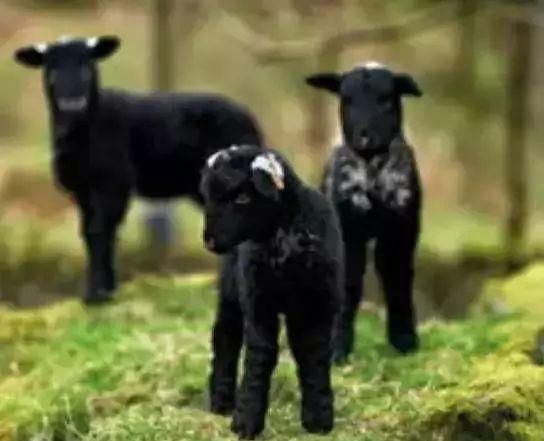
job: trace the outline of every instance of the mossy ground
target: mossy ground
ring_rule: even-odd
[[[0,441],[43,440],[127,441],[142,440],[198,440],[233,439],[228,428],[230,420],[208,414],[205,394],[209,357],[209,338],[215,300],[212,278],[206,276],[187,277],[144,277],[125,286],[115,304],[104,308],[85,309],[76,301],[65,301],[41,310],[23,311],[0,309]],[[432,440],[441,441],[541,441],[544,437],[544,370],[533,362],[529,353],[539,321],[521,315],[483,316],[453,323],[430,322],[422,326],[423,347],[419,353],[405,357],[398,356],[386,346],[380,313],[362,312],[359,319],[357,350],[351,364],[335,369],[334,382],[336,393],[337,425],[330,439],[374,441]],[[299,397],[291,358],[284,344],[272,389],[270,418],[263,439],[277,440],[320,439],[304,434],[299,423]]]

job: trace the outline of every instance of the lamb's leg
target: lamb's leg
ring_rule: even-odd
[[[302,393],[302,406],[301,415],[303,427],[309,432],[326,434],[331,431],[334,423],[333,396],[330,377],[331,365],[331,343],[332,321],[322,320],[307,326],[307,319],[299,317],[288,317],[287,322],[289,343],[297,365],[297,372]],[[300,326],[304,322],[306,326]]]
[[[363,295],[363,277],[366,265],[366,244],[358,241],[350,241],[346,240],[345,247],[345,293],[340,307],[340,311],[333,330],[333,353],[332,358],[334,363],[339,364],[345,363],[353,350],[356,322],[357,311]]]
[[[236,406],[231,427],[232,431],[242,439],[253,439],[263,431],[267,409],[271,375],[277,362],[278,352],[278,318],[273,312],[263,317],[246,317],[244,325],[244,338],[246,349],[243,380],[237,398]]]
[[[240,306],[235,279],[235,270],[233,266],[228,264],[229,257],[227,257],[221,277],[219,302],[216,320],[213,331],[212,342],[213,349],[212,370],[209,382],[211,411],[220,414],[229,414],[234,408],[236,387],[237,383],[238,361],[242,345],[243,333],[243,318]]]
[[[419,344],[416,328],[416,321],[413,302],[413,288],[415,241],[410,237],[397,236],[378,240],[376,248],[376,268],[384,290],[387,310],[387,326],[389,343],[401,353],[406,353],[416,350]]]
[[[78,197],[81,211],[82,235],[86,245],[88,259],[87,284],[84,301],[89,304],[103,303],[111,300],[117,284],[114,266],[116,231],[123,218],[128,206],[128,192],[115,196],[89,192]]]

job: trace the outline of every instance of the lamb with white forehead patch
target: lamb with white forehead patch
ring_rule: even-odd
[[[200,171],[209,155],[219,149],[238,143],[261,143],[261,134],[256,120],[246,109],[222,96],[202,94],[174,93],[142,95],[100,87],[98,63],[113,54],[120,45],[119,39],[114,36],[85,38],[63,37],[49,44],[41,43],[19,49],[15,54],[16,61],[26,66],[44,69],[44,89],[48,98],[53,147],[53,166],[55,178],[62,188],[73,195],[78,207],[81,220],[81,231],[88,254],[88,279],[84,300],[88,303],[98,303],[110,300],[116,287],[116,279],[113,265],[114,259],[116,232],[126,213],[131,194],[135,193],[148,199],[169,199],[175,197],[187,197],[201,204],[202,198],[198,191]]]
[[[363,294],[362,282],[366,264],[366,254],[369,241],[376,240],[375,265],[384,290],[387,310],[387,330],[389,341],[399,351],[404,353],[418,349],[418,340],[412,290],[415,252],[419,235],[421,203],[421,187],[418,170],[412,149],[406,141],[402,125],[402,96],[420,96],[421,92],[414,79],[408,74],[395,72],[378,62],[366,62],[344,73],[320,73],[307,78],[308,85],[331,92],[340,97],[340,117],[343,139],[342,144],[334,150],[326,167],[322,189],[335,206],[340,218],[345,246],[346,277],[345,282],[346,295],[334,342],[334,357],[337,362],[344,362],[353,350],[356,314]]]
[[[342,300],[343,248],[339,223],[332,205],[323,195],[303,184],[286,161],[275,151],[245,144],[235,149],[223,150],[214,155],[203,172],[201,186],[205,204],[205,227],[204,238],[207,248],[216,253],[224,254],[220,283],[220,300],[213,332],[213,357],[210,390],[212,411],[224,414],[235,410],[231,429],[243,439],[252,439],[263,430],[268,406],[268,396],[271,378],[278,356],[279,315],[285,315],[289,341],[298,369],[302,394],[302,423],[307,432],[328,433],[333,427],[333,398],[330,381],[331,345],[333,323]],[[237,367],[243,341],[246,346],[243,379],[237,396]]]

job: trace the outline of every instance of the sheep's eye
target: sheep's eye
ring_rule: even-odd
[[[245,193],[240,193],[236,198],[234,202],[238,205],[244,205],[248,204],[251,200],[251,198]]]

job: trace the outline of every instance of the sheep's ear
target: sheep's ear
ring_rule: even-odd
[[[396,88],[400,96],[405,95],[420,97],[422,96],[422,92],[419,86],[412,76],[404,73],[400,73],[395,75]]]
[[[43,66],[45,57],[48,47],[45,43],[42,43],[31,46],[24,47],[17,50],[14,55],[15,60],[20,64],[29,67],[38,68]]]
[[[254,171],[252,175],[252,180],[255,188],[259,193],[265,197],[274,201],[279,201],[280,194],[277,186],[270,176],[266,172],[262,171]]]
[[[87,45],[91,51],[93,58],[97,60],[103,59],[111,55],[119,48],[120,44],[120,39],[115,36],[103,36],[101,37],[95,37],[87,39]]]
[[[280,192],[285,188],[283,167],[272,153],[258,155],[251,164],[252,174],[252,180],[256,190],[264,196],[275,201],[279,201]]]
[[[342,75],[335,73],[319,73],[307,77],[305,81],[309,85],[315,88],[323,89],[336,94],[339,93],[341,81],[342,81]]]

